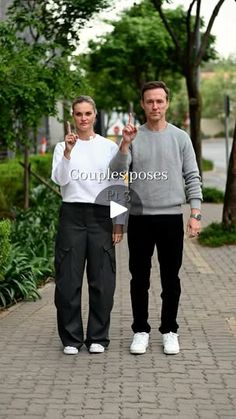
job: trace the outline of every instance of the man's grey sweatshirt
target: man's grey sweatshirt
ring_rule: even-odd
[[[201,185],[201,181],[194,151],[191,140],[186,132],[169,123],[163,131],[150,131],[145,124],[139,127],[138,132],[135,138],[132,142],[128,154],[124,154],[119,150],[110,163],[110,170],[122,174],[126,171],[129,172],[129,184],[131,201],[130,214],[136,214],[150,215],[161,214],[177,214],[182,213],[182,209],[181,205],[187,201],[190,203],[191,208],[200,208],[202,198]]]

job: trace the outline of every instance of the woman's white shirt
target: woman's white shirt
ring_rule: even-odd
[[[89,140],[82,140],[78,139],[74,147],[71,152],[70,160],[64,158],[65,142],[61,142],[57,144],[54,150],[53,158],[52,173],[51,177],[54,182],[60,186],[63,202],[77,202],[94,203],[97,197],[104,189],[118,183],[110,178],[109,163],[118,151],[118,147],[116,143],[97,134],[95,137]]]

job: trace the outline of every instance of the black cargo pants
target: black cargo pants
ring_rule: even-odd
[[[56,286],[55,291],[55,303],[57,310],[58,333],[64,346],[73,346],[79,348],[84,342],[88,348],[91,343],[99,343],[106,347],[109,343],[109,335],[110,315],[113,305],[113,299],[115,288],[115,248],[112,244],[112,222],[109,216],[109,207],[99,205],[83,203],[63,203],[60,210],[59,228],[56,240],[55,257]],[[86,340],[84,336],[81,307],[81,294],[85,263],[88,282],[89,306]]]

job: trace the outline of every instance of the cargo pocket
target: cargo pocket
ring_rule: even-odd
[[[112,268],[112,270],[115,274],[116,272],[116,264],[115,251],[115,247],[107,248],[103,246],[103,247],[105,254],[106,255],[107,255]]]
[[[56,280],[57,280],[62,276],[63,276],[67,273],[66,270],[68,270],[68,269],[70,265],[67,264],[67,260],[70,256],[71,250],[71,248],[67,247],[59,247],[56,249],[55,256],[55,266]]]

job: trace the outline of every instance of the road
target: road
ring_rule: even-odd
[[[209,172],[203,172],[203,182],[205,187],[214,187],[223,191],[225,190],[226,178],[226,146],[224,138],[218,138],[216,139],[206,139],[202,141],[202,154],[203,158],[213,161],[214,165],[214,170]],[[231,150],[232,144],[232,137],[229,140],[229,155]]]

